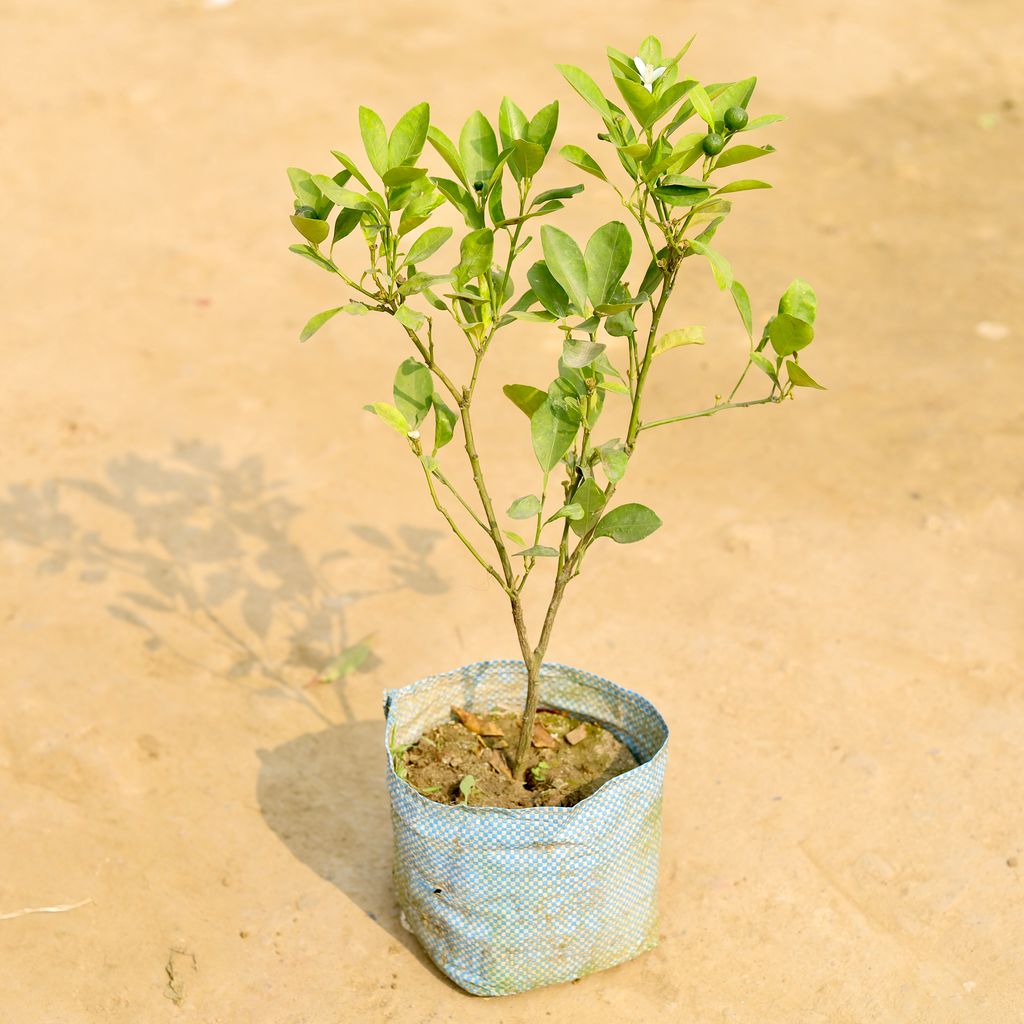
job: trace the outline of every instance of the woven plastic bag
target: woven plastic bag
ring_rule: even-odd
[[[658,936],[657,885],[668,730],[660,714],[647,700],[602,678],[566,666],[545,665],[541,675],[541,703],[605,725],[630,748],[640,765],[610,780],[574,807],[504,808],[442,805],[426,798],[396,774],[388,757],[388,778],[394,835],[394,874],[397,898],[405,921],[439,969],[462,988],[477,995],[506,995],[573,979],[614,966],[656,946]],[[496,706],[517,706],[525,696],[526,674],[522,661],[488,661],[467,666],[385,693],[388,744],[413,744],[426,730],[448,719],[451,704],[486,714]]]

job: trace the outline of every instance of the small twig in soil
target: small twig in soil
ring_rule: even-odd
[[[0,914],[0,921],[18,918],[29,915],[43,913],[61,913],[77,909],[94,902],[93,898],[87,898],[75,903],[49,906],[24,908],[16,911]]]

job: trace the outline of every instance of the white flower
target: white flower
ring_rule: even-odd
[[[419,440],[421,435],[419,430],[412,430],[408,432],[408,438],[412,440]]]
[[[648,92],[653,92],[653,85],[666,71],[666,67],[657,67],[646,64],[639,56],[635,56],[633,62],[642,79],[642,83]]]

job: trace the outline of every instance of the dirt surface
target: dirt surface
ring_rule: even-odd
[[[0,686],[0,1017],[15,1024],[496,1022],[677,1020],[705,1024],[1010,1024],[1024,1019],[1024,742],[1024,513],[1022,102],[1024,10],[1008,0],[732,3],[526,4],[433,8],[404,3],[141,0],[135,3],[8,0],[0,11],[4,246],[0,498]],[[630,46],[651,28],[680,40],[697,31],[690,68],[706,81],[760,73],[757,110],[790,115],[773,135],[772,192],[750,193],[718,236],[762,319],[796,273],[817,285],[821,307],[811,369],[830,391],[647,434],[621,492],[656,509],[666,524],[650,542],[600,550],[566,603],[550,655],[644,692],[671,724],[660,948],[607,974],[496,1003],[467,997],[442,979],[402,929],[392,902],[380,691],[467,662],[517,653],[503,597],[444,531],[400,445],[360,406],[386,397],[405,346],[382,320],[334,322],[304,347],[295,338],[310,313],[338,304],[330,279],[289,254],[287,165],[329,167],[329,148],[358,149],[355,105],[370,101],[389,122],[422,97],[449,131],[476,105],[493,112],[507,89],[527,111],[560,97],[563,141],[584,141],[595,125],[552,68],[557,60],[598,67],[605,43]],[[732,381],[744,346],[732,309],[705,273],[692,275],[669,314],[705,326],[709,344],[668,354],[679,370],[654,384],[651,404],[666,414],[702,406]],[[507,447],[513,459],[502,500],[528,493],[537,478],[520,414],[497,395],[500,384],[555,361],[557,343],[509,339],[480,383],[501,409],[477,438],[486,461]],[[340,682],[306,686],[332,656],[368,637],[374,654]],[[581,234],[610,216],[594,182],[560,223]]]
[[[572,806],[596,791],[605,782],[638,765],[628,747],[599,725],[552,712],[539,712],[525,762],[524,779],[514,778],[514,754],[523,727],[519,715],[499,711],[482,718],[473,715],[466,724],[459,720],[436,726],[408,748],[392,748],[392,756],[397,772],[426,797],[439,803],[497,807]]]

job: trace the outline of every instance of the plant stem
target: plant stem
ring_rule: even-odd
[[[504,589],[508,589],[507,585],[494,567],[480,554],[472,543],[465,535],[446,508],[441,504],[434,485],[431,472],[424,465],[423,469],[431,497],[437,511],[441,513],[455,534],[474,558]]]
[[[771,403],[778,403],[782,398],[778,396],[770,396],[759,399],[740,402],[725,402],[697,411],[652,421],[643,425],[638,429],[642,431],[673,423],[710,416],[727,409],[736,409]]]

